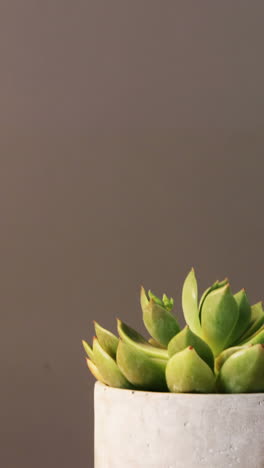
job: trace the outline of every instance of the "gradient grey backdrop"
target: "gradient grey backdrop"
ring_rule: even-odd
[[[84,337],[90,340],[93,334],[92,319],[114,330],[116,315],[142,331],[138,295],[140,283],[160,294],[165,291],[174,296],[180,316],[180,290],[184,276],[192,265],[196,267],[202,289],[214,280],[229,275],[235,289],[245,285],[252,302],[264,297],[263,259],[264,81],[263,48],[263,1],[257,1],[83,1],[2,0],[0,8],[1,79],[0,94],[0,203],[1,211],[0,242],[1,326],[0,357],[1,363],[0,468],[91,468],[93,459],[92,378],[86,369],[80,340]]]

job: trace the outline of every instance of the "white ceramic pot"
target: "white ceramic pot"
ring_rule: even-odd
[[[95,468],[230,468],[264,468],[264,394],[235,394],[231,395],[211,394],[180,394],[136,391],[112,388],[96,382],[94,395],[95,413]]]

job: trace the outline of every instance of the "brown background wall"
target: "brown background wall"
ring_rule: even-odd
[[[0,465],[4,468],[75,468],[92,467],[92,394],[93,380],[86,370],[79,339],[93,337],[92,318],[114,331],[116,315],[142,331],[138,294],[141,282],[158,293],[165,291],[175,296],[180,316],[180,290],[184,276],[192,264],[196,267],[201,287],[228,274],[236,290],[245,285],[252,302],[263,298],[263,154],[264,76],[263,53],[263,2],[159,1],[16,1],[2,0],[0,8],[1,77],[0,98],[0,262],[1,306]]]

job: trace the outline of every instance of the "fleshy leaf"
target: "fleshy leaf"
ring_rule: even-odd
[[[218,372],[219,372],[225,361],[233,354],[245,348],[242,346],[233,346],[235,347],[231,347],[224,350],[219,354],[215,360],[215,371]]]
[[[94,362],[94,354],[91,346],[84,340],[82,340],[82,344],[85,351],[87,355],[92,362]]]
[[[215,289],[207,295],[204,301],[202,311],[202,324],[203,336],[205,340],[211,348],[215,356],[216,356],[225,348],[229,346],[229,339],[238,319],[238,306],[231,292],[228,284],[220,288]]]
[[[168,345],[168,353],[170,357],[179,352],[185,349],[190,346],[192,346],[200,357],[202,359],[207,363],[210,368],[214,371],[214,357],[212,352],[209,346],[199,337],[192,332],[187,325],[183,330],[179,332],[176,336],[172,338]]]
[[[248,347],[233,354],[226,360],[221,369],[217,381],[217,385],[219,390],[226,393],[239,393],[262,392],[264,391],[264,345],[260,344],[256,344],[256,345]]]
[[[218,280],[205,290],[204,293],[203,293],[199,303],[199,314],[201,320],[201,313],[203,304],[205,299],[208,294],[214,290],[222,287],[229,283],[227,278],[223,279],[225,280],[219,281]]]
[[[233,330],[230,338],[229,341],[230,344],[236,343],[237,341],[243,334],[249,325],[251,317],[251,307],[244,289],[243,289],[234,295],[234,300],[235,298],[238,308],[239,314],[237,322],[234,329]]]
[[[192,269],[187,276],[185,280],[183,285],[182,296],[182,306],[185,320],[187,324],[194,333],[199,336],[202,336],[201,323],[200,325],[198,302],[198,289],[194,269]]]
[[[148,292],[149,299],[152,299],[155,303],[159,305],[165,309],[169,311],[171,311],[173,307],[174,303],[174,302],[173,298],[170,298],[170,300],[166,294],[163,294],[163,295],[162,299],[161,299],[152,293],[150,289]]]
[[[117,364],[129,382],[140,389],[155,391],[168,391],[165,378],[165,369],[167,361],[163,359],[150,358],[146,353],[139,349],[138,349],[127,342],[120,340],[117,351]]]
[[[118,339],[113,333],[99,325],[95,320],[94,324],[96,335],[101,346],[114,360],[116,357],[116,352],[118,344]]]
[[[172,337],[179,332],[180,328],[177,321],[175,316],[169,311],[154,302],[152,298],[149,302],[143,309],[143,320],[146,328],[151,336],[159,343],[166,347]]]
[[[118,367],[115,361],[102,347],[99,343],[97,338],[94,338],[93,342],[94,362],[97,368],[105,383],[110,386],[120,388],[131,388],[131,385],[122,373]]]
[[[142,310],[148,305],[149,301],[148,297],[147,296],[146,292],[143,286],[141,286],[140,295],[140,302]]]
[[[249,338],[249,340],[242,344],[245,344],[243,345],[254,344],[252,345],[259,344],[264,344],[264,326],[262,326],[259,330],[259,331],[254,334],[254,335]]]
[[[104,381],[102,376],[94,363],[88,358],[86,358],[87,365],[90,371],[95,378],[96,379],[102,383],[105,384],[107,383]]]
[[[166,309],[167,310],[171,311],[173,309],[174,303],[174,299],[172,297],[169,299],[166,294],[163,294],[162,300],[163,304]]]
[[[148,293],[149,299],[153,299],[154,302],[162,307],[164,307],[163,301],[151,292],[151,290],[149,290]]]
[[[210,393],[214,391],[215,377],[211,369],[198,355],[194,348],[190,347],[175,354],[169,359],[166,369],[166,380],[170,391],[176,393]]]
[[[136,348],[142,351],[147,355],[154,358],[164,359],[168,359],[168,354],[167,350],[151,344],[141,335],[135,330],[117,318],[117,327],[119,335],[123,342],[127,343]]]
[[[247,329],[240,339],[238,340],[238,344],[242,344],[248,340],[257,332],[264,323],[264,313],[262,303],[261,301],[251,306],[251,317],[250,322]]]

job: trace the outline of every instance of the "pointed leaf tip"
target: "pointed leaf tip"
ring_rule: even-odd
[[[149,301],[148,297],[147,296],[146,292],[143,286],[141,286],[140,293],[140,302],[142,310],[148,305]]]
[[[184,281],[182,292],[182,305],[184,317],[186,322],[190,327],[193,331],[198,336],[202,334],[201,327],[199,316],[198,299],[198,290],[197,281],[195,275],[193,267],[192,269],[187,275]]]

